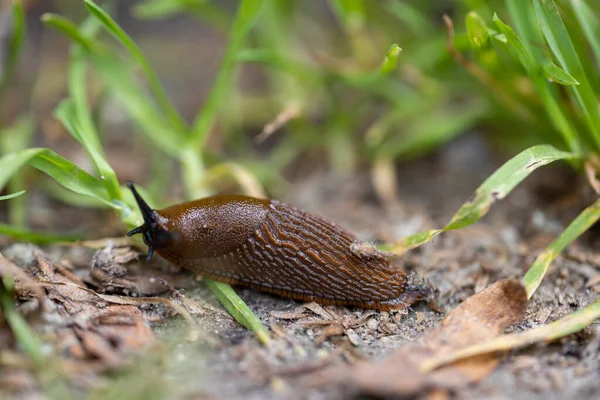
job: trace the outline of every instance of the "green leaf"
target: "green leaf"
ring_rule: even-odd
[[[485,22],[475,11],[472,11],[467,14],[465,24],[466,22],[467,35],[472,49],[478,51],[490,47],[490,37],[487,26]]]
[[[182,133],[172,130],[160,111],[144,92],[141,88],[136,85],[133,74],[124,63],[111,53],[99,43],[88,37],[70,21],[58,16],[46,14],[43,21],[56,28],[78,43],[82,45],[94,67],[108,85],[111,92],[120,103],[127,111],[130,117],[141,127],[141,131],[158,147],[176,158],[180,155]],[[82,141],[76,121],[71,115],[75,111],[71,106],[63,104],[57,111],[61,120],[78,141]],[[100,47],[103,51],[97,51]]]
[[[0,131],[0,153],[6,154],[23,150],[30,146],[31,140],[35,130],[35,124],[31,117],[20,117],[10,126],[5,128]],[[27,205],[25,196],[19,198],[15,198],[9,202],[9,208],[8,219],[11,224],[22,226],[27,225],[28,215]],[[25,182],[24,177],[20,174],[14,174],[9,182],[7,189],[10,192],[21,192],[25,190]]]
[[[543,43],[543,37],[540,29],[534,14],[532,4],[530,0],[525,1],[521,0],[506,0],[505,2],[516,31],[522,41],[524,46],[533,57],[538,62],[546,57],[544,48],[538,44]]]
[[[20,227],[12,225],[0,224],[0,234],[8,236],[16,240],[39,244],[39,245],[43,245],[62,242],[72,242],[83,239],[83,236],[48,233],[35,232],[23,227]]]
[[[544,104],[547,113],[551,121],[561,135],[571,151],[576,154],[582,154],[581,146],[578,132],[574,128],[569,118],[567,118],[562,108],[556,95],[551,91],[548,83],[544,77],[539,72],[540,66],[520,39],[514,32],[511,27],[505,24],[494,14],[494,21],[500,31],[506,36],[508,46],[511,51],[523,66],[528,74],[532,79],[537,89]]]
[[[140,128],[141,133],[145,135],[156,147],[166,152],[174,158],[179,158],[183,147],[183,139],[180,133],[172,129],[162,114],[143,89],[136,85],[133,74],[124,63],[113,57],[90,55],[92,64],[109,88],[111,93]]]
[[[4,64],[2,68],[0,79],[0,96],[3,92],[5,87],[10,80],[16,68],[18,59],[25,39],[26,29],[25,14],[21,0],[14,0],[12,4],[12,9],[13,29],[10,41],[8,46],[8,50]]]
[[[68,160],[58,155],[51,150],[43,148],[33,148],[24,150],[19,152],[8,154],[0,158],[0,189],[3,188],[7,181],[24,166],[30,165],[46,173],[56,181],[67,188],[77,193],[98,198],[107,204],[114,208],[119,208],[117,204],[111,202],[109,197],[103,184],[100,180],[90,175]]]
[[[507,36],[493,29],[488,27],[488,32],[491,38],[492,38],[502,43],[507,44],[508,42],[506,37]]]
[[[191,145],[196,148],[198,144],[202,145],[206,139],[216,119],[219,108],[232,82],[236,64],[236,57],[246,36],[257,20],[263,5],[263,0],[242,0],[238,7],[237,14],[230,32],[229,42],[225,51],[219,70],[215,79],[215,83],[208,97],[204,103],[201,112],[198,113],[193,125],[192,132]]]
[[[25,352],[35,364],[37,366],[41,365],[45,358],[43,351],[43,344],[30,328],[27,323],[19,313],[15,306],[14,294],[15,288],[13,278],[7,275],[2,275],[0,282],[0,308],[5,319],[13,333],[15,338],[22,347]],[[0,263],[8,263],[8,261],[0,259]]]
[[[72,102],[59,104],[56,115],[63,123],[69,132],[80,142],[95,165],[99,175],[105,186],[111,199],[118,200],[122,197],[116,174],[106,159],[102,145],[92,118],[88,101],[86,67],[83,48],[75,43],[72,47],[71,61],[68,75],[69,79],[68,84]]]
[[[473,200],[463,204],[448,224],[444,228],[422,232],[408,237],[390,246],[382,246],[382,250],[400,255],[411,249],[427,242],[442,232],[463,228],[474,223],[483,217],[489,210],[492,204],[508,195],[517,185],[538,168],[545,165],[558,160],[571,160],[578,157],[571,153],[560,151],[549,145],[537,145],[525,150],[507,162],[489,177],[476,191]]]
[[[509,48],[531,77],[536,73],[536,62],[522,42],[510,27],[501,21],[495,13],[492,19],[501,33],[505,35]]]
[[[566,246],[575,240],[600,219],[600,200],[598,200],[588,207],[582,212],[576,218],[558,238],[554,241],[538,256],[533,264],[526,274],[523,279],[523,283],[527,291],[528,299],[532,296],[540,284],[548,269],[551,263]]]
[[[270,340],[268,332],[262,323],[235,292],[231,286],[226,284],[214,281],[209,279],[204,279],[205,283],[211,291],[225,307],[232,316],[241,324],[256,334],[257,338],[264,344],[268,344]]]
[[[597,99],[592,87],[586,75],[578,55],[555,4],[554,0],[534,0],[534,10],[543,33],[547,42],[562,68],[576,80],[581,84],[572,87],[576,99],[580,106],[596,146],[600,149],[600,112]]]
[[[387,75],[396,70],[398,63],[399,56],[402,50],[397,44],[393,44],[388,51],[380,68],[380,70],[383,75]]]
[[[169,121],[175,130],[182,132],[187,130],[186,123],[174,106],[146,58],[137,45],[125,31],[100,7],[92,0],[84,0],[86,6],[90,13],[99,20],[106,30],[130,52],[138,63],[146,76],[153,92],[156,97],[159,104],[165,112],[168,117]]]
[[[570,0],[571,5],[575,13],[577,19],[583,30],[585,37],[589,43],[590,46],[596,59],[596,63],[600,66],[600,22],[594,13],[591,7],[587,5],[584,0]]]
[[[20,196],[26,192],[27,191],[23,190],[18,192],[6,195],[0,196],[0,200],[6,200],[15,198],[19,196]]]
[[[73,22],[62,16],[50,13],[42,14],[41,20],[49,26],[61,32],[75,42],[81,45],[87,52],[99,52],[107,50],[95,41],[84,36]]]
[[[579,85],[579,82],[574,79],[573,77],[557,66],[551,62],[547,62],[543,67],[544,73],[547,78],[551,80],[560,84],[569,86],[570,85]]]

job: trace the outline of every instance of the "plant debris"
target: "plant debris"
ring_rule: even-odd
[[[381,396],[410,396],[442,390],[456,389],[482,379],[495,369],[501,359],[501,355],[495,354],[474,357],[443,367],[433,373],[425,373],[420,370],[421,363],[452,352],[457,349],[501,334],[510,325],[523,321],[527,300],[525,290],[517,280],[503,280],[472,296],[447,315],[438,327],[429,332],[415,343],[404,345],[381,363],[363,362],[341,369],[337,367],[334,371],[320,372],[319,376],[310,378],[311,384],[320,386],[339,385],[348,385],[365,394]]]

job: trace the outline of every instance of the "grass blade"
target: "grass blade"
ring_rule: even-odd
[[[535,59],[525,45],[514,32],[511,27],[502,22],[495,14],[493,19],[500,32],[506,36],[509,48],[525,69],[528,74],[532,79],[540,95],[545,107],[544,107],[554,126],[562,136],[571,151],[576,154],[582,154],[582,150],[578,133],[574,128],[569,118],[567,118],[557,98],[550,89],[549,84],[539,71],[540,67],[536,57]]]
[[[41,245],[43,245],[61,242],[73,242],[78,240],[82,240],[82,237],[77,235],[71,235],[48,233],[35,232],[23,227],[13,226],[15,225],[0,224],[0,235],[6,235],[16,240],[29,242]]]
[[[490,44],[490,37],[487,26],[484,20],[475,12],[471,10],[467,15],[465,23],[466,26],[468,39],[472,49],[477,51],[489,48]]]
[[[19,313],[14,304],[14,282],[11,277],[6,275],[1,277],[0,286],[0,308],[4,317],[8,323],[16,339],[33,362],[39,367],[45,359],[42,343]],[[1,259],[0,262],[7,262]]]
[[[19,196],[20,196],[26,192],[27,191],[23,190],[21,191],[7,195],[0,196],[0,200],[6,200],[15,198]]]
[[[226,284],[207,279],[205,281],[206,285],[236,320],[250,330],[255,333],[260,342],[264,344],[268,344],[270,340],[268,332],[262,323],[258,318],[235,292],[231,286]]]
[[[447,355],[424,361],[419,368],[423,372],[429,372],[445,365],[464,359],[480,355],[509,350],[526,346],[538,342],[550,342],[580,331],[590,325],[600,317],[600,299],[580,310],[549,324],[522,332],[514,333],[500,336],[483,343],[467,347],[456,351]]]
[[[402,50],[397,44],[393,44],[388,51],[380,68],[381,74],[388,75],[392,72],[397,68],[399,56]]]
[[[26,29],[25,15],[23,6],[20,0],[14,0],[12,6],[13,27],[12,36],[8,48],[8,53],[4,64],[2,67],[2,74],[0,78],[0,95],[3,93],[6,86],[10,80],[16,68],[18,59],[25,39]]]
[[[158,148],[163,150],[175,158],[180,158],[182,145],[182,135],[178,132],[172,130],[162,114],[141,88],[136,85],[127,66],[110,55],[106,56],[90,54],[92,64],[109,88],[111,93],[140,128],[141,132]]]
[[[560,84],[568,86],[575,85],[579,85],[579,82],[570,75],[550,61],[543,66],[543,70],[546,77],[551,80]]]
[[[129,51],[140,66],[147,78],[151,88],[160,106],[165,112],[172,127],[181,133],[187,130],[186,123],[181,116],[171,101],[145,56],[141,51],[137,45],[125,31],[100,7],[93,0],[84,0],[86,6],[89,11],[103,26],[111,35]]]
[[[543,37],[536,20],[531,1],[515,0],[506,0],[506,5],[519,37],[522,38],[524,47],[532,55],[535,60],[540,61],[545,57],[544,48],[538,44],[543,42]]]
[[[582,110],[593,139],[597,147],[600,148],[600,112],[597,99],[592,87],[586,75],[580,59],[572,42],[556,6],[554,0],[534,0],[534,10],[547,42],[564,70],[581,84],[572,87],[576,98]]]
[[[209,133],[216,119],[218,110],[223,100],[232,81],[236,64],[236,57],[246,36],[258,18],[263,5],[263,0],[242,0],[238,8],[235,20],[232,27],[228,45],[225,51],[221,65],[215,79],[215,83],[210,93],[203,106],[202,111],[198,113],[193,125],[192,132],[191,142],[195,147],[198,143],[203,144]]]
[[[13,125],[0,131],[0,153],[7,154],[20,151],[26,149],[31,143],[31,139],[35,131],[35,125],[33,119],[29,117],[20,117]],[[14,198],[9,203],[9,210],[8,219],[12,225],[26,226],[28,218],[28,212],[25,196],[18,198]],[[15,173],[9,181],[7,189],[10,192],[21,192],[26,190],[24,176]]]
[[[600,200],[598,200],[580,213],[576,218],[557,239],[552,242],[537,258],[526,274],[523,279],[523,283],[527,291],[528,299],[532,296],[539,286],[549,267],[552,262],[565,247],[575,240],[600,219]]]
[[[585,36],[589,44],[596,59],[596,63],[600,66],[600,21],[596,18],[592,9],[584,0],[569,0],[574,11],[576,17],[583,30]]]
[[[19,152],[8,154],[0,158],[0,190],[14,174],[26,165],[30,165],[46,173],[56,181],[67,188],[77,193],[98,198],[109,205],[114,208],[119,208],[116,204],[111,202],[105,187],[101,181],[86,172],[68,160],[60,156],[51,150],[43,148],[31,148]]]
[[[82,145],[94,163],[101,179],[104,183],[111,199],[121,199],[121,193],[118,180],[115,172],[109,164],[106,157],[90,112],[88,101],[86,73],[86,65],[84,57],[84,49],[79,45],[75,44],[72,48],[72,57],[68,74],[69,78],[68,86],[72,101],[72,113],[60,113],[63,109],[59,109],[58,117],[64,120],[70,116],[73,120],[65,124],[68,129],[72,134],[76,131]]]
[[[47,25],[57,30],[75,42],[81,45],[87,52],[98,52],[106,50],[95,41],[88,38],[82,34],[77,26],[70,20],[62,16],[50,13],[42,14],[41,20]]]
[[[462,205],[452,219],[444,228],[426,231],[408,237],[391,246],[382,246],[382,250],[400,255],[413,248],[421,245],[429,241],[440,233],[451,230],[463,228],[474,223],[483,217],[489,210],[493,203],[504,198],[515,187],[535,170],[542,166],[558,160],[571,160],[578,157],[571,153],[560,151],[549,145],[537,145],[525,150],[507,162],[489,177],[476,191],[474,199]]]

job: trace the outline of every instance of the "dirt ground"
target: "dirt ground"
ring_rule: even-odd
[[[143,378],[143,390],[152,390],[150,397],[161,398],[161,394],[181,398],[284,398],[339,399],[360,394],[359,388],[343,385],[314,384],[320,370],[331,370],[363,360],[384,360],[402,344],[417,339],[441,321],[445,314],[470,296],[503,278],[521,278],[536,256],[586,203],[587,192],[555,184],[579,180],[565,167],[557,166],[541,170],[496,207],[483,221],[467,229],[445,234],[396,261],[408,271],[415,271],[437,290],[439,311],[421,302],[402,312],[387,312],[306,304],[239,288],[238,293],[271,330],[274,340],[268,347],[261,346],[252,334],[234,322],[203,285],[187,273],[158,260],[150,264],[134,259],[131,249],[114,247],[97,250],[76,246],[53,246],[40,248],[2,238],[0,251],[10,260],[34,276],[43,273],[39,257],[67,270],[96,292],[124,297],[163,296],[184,305],[202,327],[198,336],[191,341],[185,320],[174,315],[166,304],[134,304],[152,330],[123,335],[126,344],[111,344],[116,361],[106,356],[102,346],[86,344],[86,335],[77,336],[84,345],[77,351],[59,340],[67,322],[55,317],[35,318],[25,302],[19,305],[42,336],[52,342],[62,358],[77,366],[69,375],[84,393],[106,384],[116,390],[123,381],[132,393],[141,394],[134,383]],[[377,202],[366,174],[352,181],[321,174],[294,186],[296,192],[283,200],[324,215],[357,233],[363,240],[386,240],[443,224],[496,165],[496,156],[480,157],[478,166],[457,162],[468,148],[489,151],[480,135],[470,134],[428,158],[399,167],[399,202],[394,207],[383,207]],[[580,333],[548,345],[535,345],[510,353],[493,373],[478,383],[451,392],[454,398],[598,398],[600,394],[600,326],[597,322]],[[594,230],[560,255],[527,308],[525,322],[509,328],[512,333],[549,323],[595,301],[600,290],[600,259],[594,249],[598,240]],[[41,389],[27,370],[3,368],[3,387],[14,389],[13,393],[34,396]],[[46,287],[55,307],[70,309],[59,297]],[[193,306],[181,300],[179,293],[193,301]]]

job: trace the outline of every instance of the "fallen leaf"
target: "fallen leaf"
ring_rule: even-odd
[[[459,388],[483,378],[493,371],[501,359],[499,354],[488,354],[465,359],[450,365],[446,365],[433,372],[425,373],[420,370],[421,364],[425,361],[451,354],[457,349],[464,348],[501,334],[508,326],[519,322],[524,318],[527,301],[525,289],[518,280],[503,280],[470,297],[448,314],[438,327],[429,332],[417,342],[405,345],[380,363],[360,362],[353,366],[340,367],[309,378],[309,384],[320,386],[341,385],[353,388],[360,393],[379,396],[412,396],[422,393]]]

